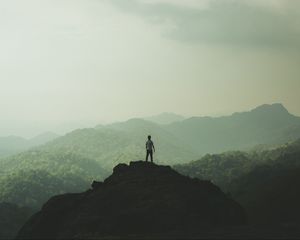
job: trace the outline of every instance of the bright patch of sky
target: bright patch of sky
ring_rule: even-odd
[[[221,115],[250,109],[265,103],[281,102],[293,113],[300,115],[299,103],[300,75],[300,1],[292,0],[114,0],[0,0],[0,82],[1,110],[0,136],[11,135],[32,136],[44,131],[54,131],[61,133],[77,127],[85,127],[133,117],[149,116],[162,112],[175,112],[186,116],[199,115]]]

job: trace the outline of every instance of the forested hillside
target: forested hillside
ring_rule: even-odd
[[[246,113],[237,113],[227,117],[213,118],[192,118],[163,125],[140,119],[132,119],[128,121],[105,125],[100,125],[94,128],[76,130],[45,144],[16,155],[0,159],[0,202],[9,202],[37,209],[49,198],[54,195],[70,192],[80,192],[89,188],[92,180],[101,180],[107,176],[116,164],[145,159],[145,142],[148,134],[152,134],[156,149],[155,163],[175,166],[178,171],[186,175],[210,180],[236,199],[250,212],[259,213],[261,209],[268,209],[263,207],[273,193],[260,189],[277,189],[272,184],[278,182],[277,174],[283,178],[279,194],[293,181],[298,182],[297,177],[299,154],[299,142],[281,145],[300,136],[300,119],[292,115],[281,105],[265,105]],[[258,179],[265,179],[262,186]],[[268,218],[268,214],[264,212],[264,218]],[[226,152],[227,148],[235,151]],[[225,153],[216,154],[221,151]],[[288,194],[292,196],[293,191]],[[272,148],[268,146],[277,146]]]
[[[1,162],[2,173],[0,177],[0,202],[9,202],[17,204],[21,206],[28,206],[32,208],[37,209],[50,197],[57,194],[68,192],[79,192],[89,187],[93,179],[102,179],[107,176],[108,173],[96,162],[87,158],[70,153],[60,152],[54,152],[36,151],[32,150],[6,159]]]
[[[250,220],[261,222],[287,222],[291,223],[296,222],[300,223],[300,208],[299,204],[300,200],[300,140],[297,142],[270,152],[263,156],[266,159],[263,164],[258,165],[248,173],[232,181],[230,188],[233,197],[246,207]]]
[[[197,161],[192,162],[188,164],[175,166],[176,169],[183,174],[198,178],[211,180],[229,194],[243,206],[246,208],[250,220],[254,222],[300,222],[300,208],[299,204],[300,198],[300,140],[287,144],[273,150],[267,150],[259,152],[230,152],[217,155],[208,155]]]
[[[231,116],[216,118],[206,118],[198,117],[161,125],[148,121],[140,119],[132,119],[125,122],[116,123],[108,125],[100,125],[95,128],[77,130],[70,133],[47,144],[40,149],[44,151],[53,152],[60,151],[69,152],[95,160],[105,168],[110,169],[118,163],[141,159],[145,157],[144,146],[147,135],[151,134],[155,143],[157,151],[155,158],[157,163],[168,164],[186,163],[208,153],[217,153],[229,150],[243,150],[252,148],[255,146],[263,144],[269,145],[280,144],[297,139],[300,135],[300,118],[292,115],[280,104],[264,105],[249,112],[237,113]]]
[[[50,197],[57,194],[69,192],[79,192],[88,188],[93,180],[101,180],[108,175],[114,166],[121,162],[128,162],[145,158],[145,135],[152,133],[156,137],[154,140],[157,147],[157,153],[155,157],[156,162],[162,162],[167,164],[181,162],[182,159],[189,161],[198,157],[185,146],[168,132],[164,130],[156,124],[139,119],[135,119],[128,122],[90,129],[81,129],[74,131],[47,144],[10,157],[4,158],[0,161],[1,176],[0,177],[0,202],[5,201],[15,203],[21,206],[29,206],[34,208],[38,208]]]
[[[139,119],[133,119],[128,121],[95,128],[77,130],[44,146],[40,149],[52,152],[57,150],[61,151],[70,152],[94,159],[103,167],[107,169],[112,169],[112,167],[121,162],[128,162],[134,160],[145,159],[145,142],[148,134],[152,134],[157,151],[155,157],[157,163],[172,164],[183,162],[187,162],[197,158],[199,155],[192,151],[189,146],[169,132],[165,130],[160,126],[154,123]]]

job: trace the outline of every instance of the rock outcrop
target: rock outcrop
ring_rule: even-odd
[[[23,227],[18,234],[18,239],[41,239],[45,238],[58,239],[83,238],[146,237],[157,237],[176,236],[187,237],[200,234],[210,230],[215,227],[239,225],[244,224],[246,220],[244,211],[240,205],[228,197],[216,186],[208,181],[202,181],[183,176],[167,166],[159,166],[154,164],[142,162],[131,162],[130,165],[122,164],[115,167],[112,175],[103,182],[94,182],[91,189],[83,193],[62,195],[51,198],[38,213],[33,216]]]

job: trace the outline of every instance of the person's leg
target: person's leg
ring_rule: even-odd
[[[147,149],[146,156],[146,162],[148,162],[149,152]]]
[[[153,163],[153,151],[150,151],[151,162]]]

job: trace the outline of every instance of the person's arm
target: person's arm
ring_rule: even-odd
[[[153,149],[155,153],[155,147],[153,142]]]

